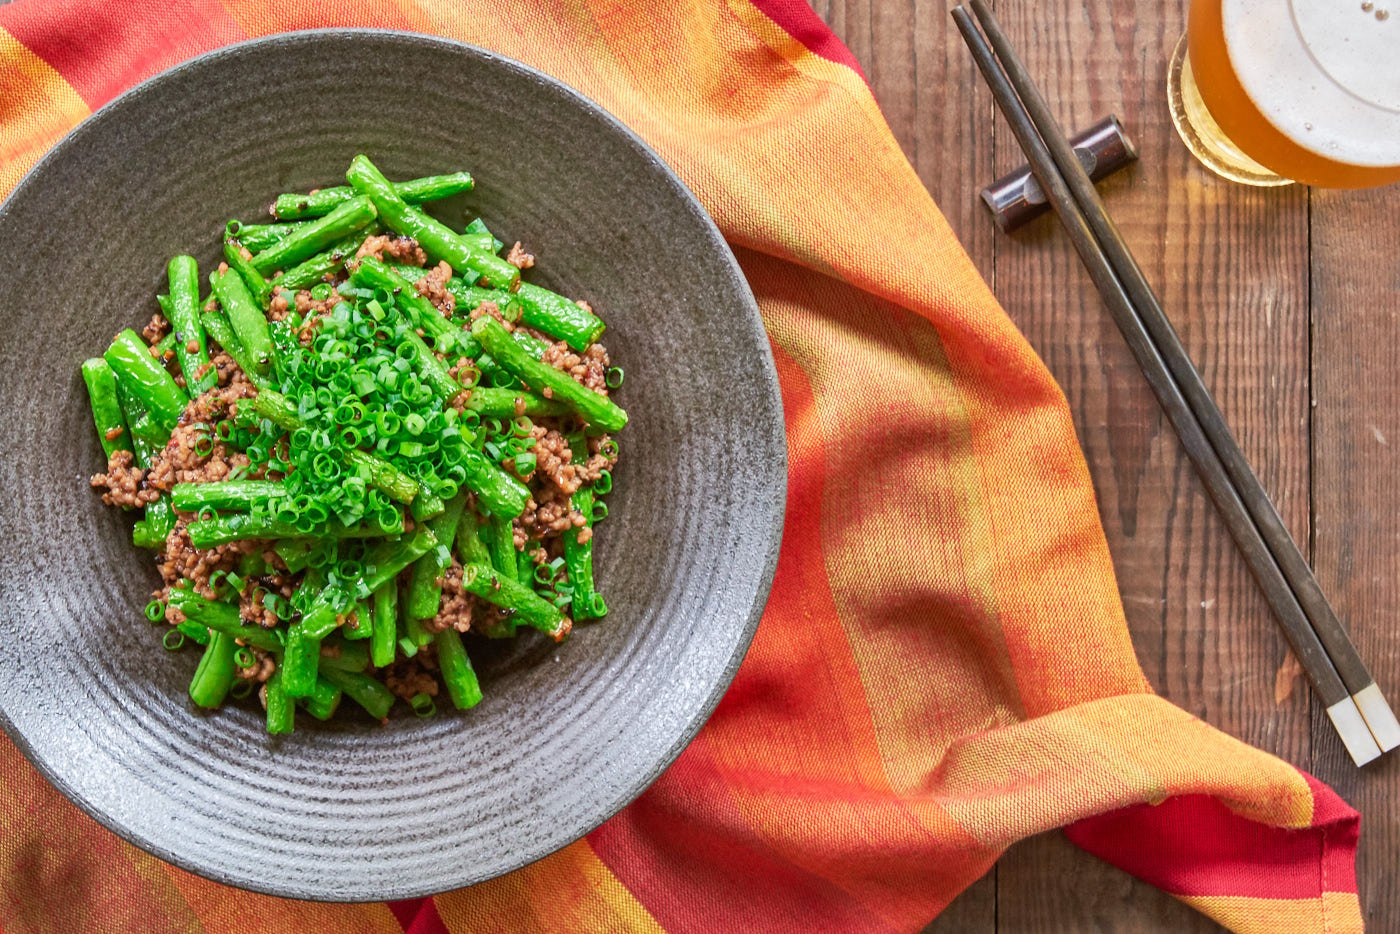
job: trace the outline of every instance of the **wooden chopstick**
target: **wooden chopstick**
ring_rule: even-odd
[[[1353,760],[1359,765],[1381,756],[1381,748],[1294,592],[1206,431],[1143,320],[1121,272],[1112,263],[1096,233],[1089,213],[1076,199],[1051,150],[1050,137],[1064,138],[1057,125],[1038,123],[1012,84],[1006,70],[1020,64],[982,0],[971,0],[989,36],[999,45],[1000,62],[963,7],[954,8],[953,16],[996,100],[1030,162],[1031,168],[1050,201],[1153,390],[1262,589],[1283,630]],[[1035,88],[1021,65],[1021,78],[1032,92]],[[1177,341],[1176,346],[1193,374],[1194,368]],[[1224,428],[1223,418],[1212,402],[1210,408]],[[1106,229],[1114,236],[1110,221]]]

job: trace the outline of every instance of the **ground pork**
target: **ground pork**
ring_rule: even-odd
[[[336,305],[344,299],[333,289],[325,299],[318,300],[314,298],[309,290],[298,291],[294,298],[294,308],[302,316],[303,322],[298,334],[298,339],[303,346],[309,346],[321,321],[322,317],[329,314]]]
[[[385,669],[385,686],[398,697],[408,701],[421,692],[435,698],[439,693],[439,684],[434,674],[437,670],[436,658],[430,647],[426,647],[410,658],[399,658]]]
[[[414,284],[419,295],[426,297],[445,317],[451,317],[456,307],[456,297],[445,286],[454,273],[448,262],[442,261]]]
[[[150,487],[147,481],[147,472],[135,465],[133,452],[127,450],[118,450],[113,452],[108,461],[107,472],[91,476],[90,485],[95,489],[104,490],[101,497],[104,504],[132,508],[152,503],[160,497],[160,491]]]
[[[318,300],[314,298],[309,290],[301,290],[297,292],[294,299],[297,312],[302,315],[303,319],[308,319],[312,316],[318,316],[327,314],[344,299],[333,289],[326,298]]]
[[[240,596],[239,605],[241,618],[246,622],[268,628],[276,626],[280,621],[276,614],[264,604],[264,596],[273,593],[289,600],[294,593],[294,585],[291,577],[283,574],[272,574],[255,578],[249,581]]]
[[[212,425],[228,416],[235,402],[252,394],[250,385],[229,359],[220,372],[229,382],[202,394],[188,404],[166,447],[156,455],[146,478],[148,485],[167,492],[178,482],[208,482],[226,479],[234,467],[241,466],[246,469],[249,463],[247,456],[232,450],[212,435]],[[208,450],[201,455],[199,448],[206,446]]]
[[[506,257],[506,261],[520,269],[525,269],[532,268],[535,264],[535,256],[523,249],[521,242],[518,241],[513,244]]]
[[[572,507],[570,495],[553,484],[548,484],[537,490],[532,490],[532,496],[527,499],[523,512],[512,522],[516,549],[523,549],[530,540],[538,541],[573,527],[583,527],[587,518]]]
[[[141,335],[148,344],[154,344],[161,340],[171,330],[171,325],[162,312],[155,312],[150,321],[141,331]]]
[[[471,595],[462,588],[463,566],[454,560],[451,566],[444,574],[441,580],[442,594],[438,612],[432,619],[424,621],[423,628],[427,631],[435,633],[451,628],[460,633],[470,631],[474,601]]]
[[[577,491],[583,481],[578,474],[578,466],[572,463],[572,452],[564,436],[557,430],[537,424],[531,428],[532,449],[536,456],[537,474],[547,478],[566,494],[572,494]]]
[[[595,342],[580,354],[574,351],[565,342],[556,342],[546,349],[541,359],[545,363],[560,371],[568,374],[576,381],[601,395],[607,396],[606,371],[610,362],[606,347]]]
[[[246,668],[240,668],[236,670],[236,675],[239,679],[264,683],[272,676],[276,669],[276,663],[272,656],[264,650],[251,646],[247,646],[253,654],[255,660],[253,664]]]
[[[504,317],[496,303],[489,301],[481,301],[470,313],[470,318],[473,322],[484,315],[489,315],[497,320],[507,332],[515,331],[515,325]]]
[[[287,291],[280,285],[274,287],[269,309],[268,317],[271,321],[278,322],[286,319],[291,306],[287,296]]]
[[[415,239],[409,237],[385,235],[376,235],[365,238],[353,258],[357,261],[369,255],[381,260],[389,259],[401,264],[423,266],[427,261],[427,256]]]
[[[259,551],[263,546],[261,542],[252,540],[236,541],[204,550],[195,549],[190,541],[187,529],[191,516],[180,514],[174,527],[167,538],[164,549],[157,562],[157,567],[167,589],[183,578],[190,581],[196,593],[208,599],[215,599],[216,595],[210,584],[210,577],[218,570],[233,571],[242,555]]]

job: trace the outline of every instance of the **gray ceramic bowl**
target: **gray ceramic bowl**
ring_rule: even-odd
[[[583,835],[632,800],[679,754],[713,709],[745,653],[767,595],[778,549],[786,479],[780,403],[769,348],[749,289],[715,227],[681,183],[640,140],[590,101],[533,70],[464,45],[414,35],[324,30],[251,42],[206,55],[149,81],[98,112],[54,149],[0,208],[0,433],[7,453],[0,460],[0,718],[9,734],[57,787],[113,831],[164,859],[219,881],[277,895],[330,900],[374,900],[430,894],[484,880],[528,863]],[[301,717],[294,736],[269,740],[255,706],[199,715],[185,698],[196,655],[166,653],[140,611],[157,579],[150,558],[129,546],[130,519],[102,506],[85,481],[101,462],[77,366],[119,330],[149,317],[168,256],[188,251],[212,264],[225,218],[260,218],[273,193],[333,183],[356,152],[368,152],[392,178],[469,167],[480,183],[467,202],[500,234],[530,244],[541,262],[529,279],[593,302],[611,325],[605,342],[629,375],[618,399],[632,414],[608,521],[599,528],[597,574],[612,611],[603,624],[581,627],[562,647],[534,637],[509,645],[470,642],[487,698],[475,711],[421,720],[400,711],[386,728],[354,716],[325,726]]]

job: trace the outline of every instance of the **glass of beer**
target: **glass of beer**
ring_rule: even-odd
[[[1189,149],[1206,166],[1228,180],[1259,186],[1276,186],[1297,182],[1332,188],[1365,188],[1400,181],[1400,0],[1191,0],[1187,32],[1176,49],[1168,76],[1169,105],[1176,128]]]

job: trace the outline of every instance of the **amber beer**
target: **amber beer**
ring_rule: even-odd
[[[1217,174],[1249,185],[1278,185],[1294,181],[1326,187],[1355,188],[1381,185],[1400,180],[1400,0],[1191,0],[1187,32],[1173,59],[1168,86],[1173,121],[1189,149]]]

